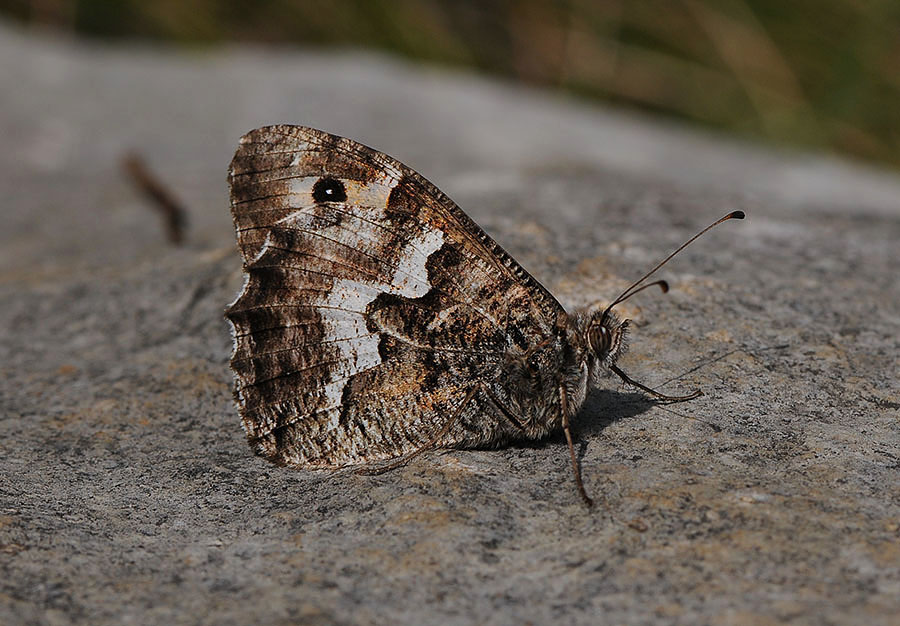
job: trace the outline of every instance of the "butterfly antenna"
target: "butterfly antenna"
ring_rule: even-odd
[[[601,323],[605,320],[611,309],[618,304],[645,289],[658,284],[665,294],[668,290],[668,283],[665,281],[657,281],[641,286],[641,284],[651,276],[675,256],[694,241],[711,229],[724,222],[733,219],[745,219],[744,211],[736,210],[724,216],[697,233],[659,263],[630,286],[605,309],[601,318]]]

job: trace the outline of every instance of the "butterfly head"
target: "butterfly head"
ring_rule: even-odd
[[[625,340],[628,334],[628,326],[632,320],[620,320],[614,312],[598,310],[594,312],[585,332],[585,342],[590,349],[591,355],[599,362],[607,366],[615,364],[616,360],[624,353],[627,346]]]
[[[613,366],[617,360],[627,349],[627,334],[630,320],[620,320],[616,314],[610,311],[598,308],[590,312],[585,318],[587,323],[583,326],[582,335],[582,340],[588,354],[590,377],[595,384],[604,374],[603,369]]]
[[[615,314],[607,313],[604,317],[602,313],[594,315],[587,329],[586,340],[594,358],[606,365],[614,364],[619,355],[625,351],[626,345],[625,341],[630,320],[619,321]]]

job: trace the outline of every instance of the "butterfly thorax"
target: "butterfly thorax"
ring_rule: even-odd
[[[587,393],[588,371],[583,341],[578,338],[567,315],[555,329],[551,337],[535,342],[524,348],[513,346],[508,350],[495,378],[490,386],[495,392],[501,414],[512,428],[504,428],[509,438],[521,438],[536,439],[543,437],[561,425],[563,407],[562,392],[563,388],[567,397],[566,407],[570,418],[582,404]]]

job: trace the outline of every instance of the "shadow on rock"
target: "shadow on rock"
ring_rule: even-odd
[[[644,394],[635,392],[622,392],[610,390],[595,390],[590,393],[581,409],[575,417],[573,423],[573,428],[577,433],[585,435],[598,433],[617,420],[633,417],[644,413],[658,404]]]
[[[589,394],[583,406],[572,422],[573,433],[577,439],[586,435],[598,433],[617,420],[633,417],[646,412],[658,403],[641,393],[604,390],[595,390]],[[504,447],[517,448],[540,448],[545,446],[548,441],[564,442],[565,438],[561,428],[550,434],[547,438],[539,440],[515,440],[506,443]]]

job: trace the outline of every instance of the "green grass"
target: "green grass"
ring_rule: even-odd
[[[28,24],[41,23],[95,37],[142,37],[193,45],[236,40],[375,48],[413,59],[470,68],[595,99],[649,110],[768,142],[838,152],[899,167],[900,155],[900,1],[896,0],[489,0],[341,0],[240,2],[231,0],[0,0],[0,14]]]

